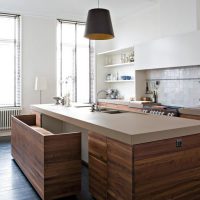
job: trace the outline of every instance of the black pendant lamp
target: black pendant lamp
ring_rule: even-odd
[[[86,22],[85,37],[91,40],[106,40],[114,38],[114,34],[112,24],[109,10],[101,8],[99,8],[99,0],[98,1],[98,8],[95,8],[88,11],[87,21]]]

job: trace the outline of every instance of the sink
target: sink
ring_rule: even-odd
[[[102,108],[99,112],[111,114],[116,114],[125,113],[128,111],[116,110],[112,109]]]

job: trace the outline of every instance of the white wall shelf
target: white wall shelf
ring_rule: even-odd
[[[111,80],[109,81],[105,81],[105,83],[115,83],[128,82],[134,82],[134,80]]]
[[[135,63],[131,61],[135,60],[134,59],[134,48],[133,46],[125,48],[117,49],[115,49],[110,51],[106,51],[101,53],[98,53],[96,58],[97,62],[96,75],[97,75],[96,84],[96,91],[98,91],[104,89],[110,89],[110,88],[118,90],[120,95],[126,99],[131,99],[129,98],[135,96],[135,82],[134,78],[130,80],[122,80],[121,77],[124,76],[128,76],[135,77]],[[112,77],[111,80],[106,80],[109,75]],[[114,79],[119,76],[119,79]]]
[[[96,54],[99,55],[115,55],[126,52],[131,51],[135,48],[132,46],[133,47],[129,47],[121,49],[117,49],[103,52]]]
[[[105,65],[104,68],[111,68],[118,67],[131,66],[131,67],[134,66],[134,62],[129,62],[127,63],[121,63],[117,64]]]

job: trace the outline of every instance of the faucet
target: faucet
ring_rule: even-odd
[[[92,109],[91,110],[92,112],[97,111],[99,111],[98,101],[98,97],[100,93],[105,92],[107,96],[107,94],[109,94],[107,90],[99,90],[96,95],[96,103],[92,105]]]

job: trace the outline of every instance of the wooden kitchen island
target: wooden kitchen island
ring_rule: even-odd
[[[62,106],[50,105],[33,105],[32,110],[40,115],[42,125],[48,124],[47,119],[51,118],[50,122],[52,127],[52,119],[58,120],[64,123],[66,122],[88,130],[89,158],[89,184],[91,194],[98,200],[193,200],[200,200],[200,121],[173,117],[161,116],[157,116],[139,113],[125,113],[113,114],[94,112],[90,112],[89,108],[67,108]]]

